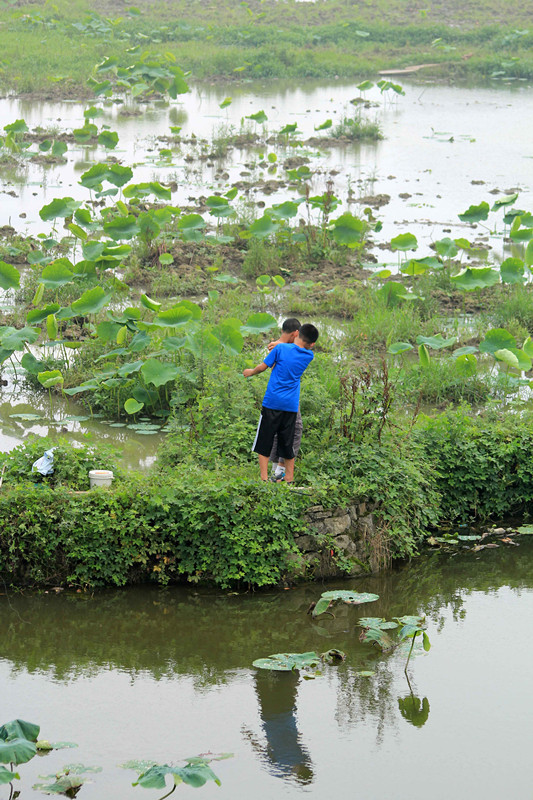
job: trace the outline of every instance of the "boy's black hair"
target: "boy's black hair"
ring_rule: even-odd
[[[283,321],[282,328],[282,333],[292,333],[300,330],[301,324],[298,319],[294,318],[289,318]]]
[[[314,325],[310,323],[306,323],[300,327],[299,333],[299,337],[307,344],[312,344],[316,342],[319,336],[318,329]]]

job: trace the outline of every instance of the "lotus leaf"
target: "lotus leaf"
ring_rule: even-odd
[[[418,336],[416,340],[416,344],[424,344],[429,347],[433,349],[442,349],[450,346],[454,344],[456,340],[455,336],[448,339],[444,339],[440,333],[436,335],[431,337]]]
[[[125,409],[128,414],[136,414],[144,407],[144,403],[138,401],[133,398],[130,398],[125,401],[124,406]]]
[[[276,319],[272,315],[265,313],[257,313],[250,316],[246,322],[241,328],[242,333],[256,334],[265,333],[271,330],[277,323]]]
[[[491,286],[499,282],[499,275],[497,271],[491,268],[487,267],[485,268],[468,268],[457,275],[451,277],[450,280],[460,289],[467,291],[471,291]]]
[[[225,319],[213,328],[213,334],[220,342],[226,351],[231,354],[236,355],[242,351],[244,340],[240,330],[230,323],[229,325]]]
[[[501,208],[509,205],[515,202],[518,197],[518,193],[512,193],[514,194],[505,195],[504,197],[497,200],[494,203],[491,210],[495,211]]]
[[[268,214],[265,214],[253,222],[246,231],[241,231],[239,235],[243,238],[251,238],[263,239],[277,232],[280,228],[280,224]]]
[[[458,215],[459,219],[464,222],[472,223],[487,220],[490,209],[489,204],[484,201],[476,206],[472,205],[462,214]]]
[[[511,367],[519,370],[519,359],[511,350],[506,348],[501,349],[497,350],[492,354],[498,361],[501,361]]]
[[[95,314],[99,311],[106,305],[110,298],[110,295],[105,293],[102,287],[98,286],[85,292],[78,299],[71,304],[71,307],[76,314],[80,315]]]
[[[345,213],[333,221],[333,227],[331,231],[332,236],[336,243],[352,248],[357,247],[361,242],[367,227],[365,222],[349,213]]]
[[[18,773],[12,772],[5,767],[0,766],[0,785],[11,783],[15,779],[20,779],[20,775]]]
[[[496,329],[492,329],[487,332],[484,339],[480,344],[479,348],[480,352],[493,354],[498,350],[516,348],[516,340],[508,331],[502,328],[498,328]]]
[[[58,218],[65,218],[73,215],[74,212],[80,207],[82,203],[77,201],[70,197],[64,198],[56,198],[49,204],[42,207],[39,213],[40,218],[44,221],[54,220]]]
[[[370,593],[359,593],[348,590],[330,590],[322,593],[312,612],[313,617],[318,616],[328,610],[331,605],[337,601],[340,601],[352,605],[357,605],[369,602],[373,602],[379,599],[378,595]]]
[[[454,241],[448,237],[443,238],[434,243],[435,249],[438,255],[442,256],[443,258],[450,259],[455,257],[458,252],[458,248]]]
[[[174,307],[158,314],[156,320],[156,325],[167,327],[176,327],[186,323],[193,318],[192,311],[184,305],[184,302]]]
[[[139,228],[137,224],[136,217],[132,215],[126,216],[119,216],[104,223],[103,228],[107,235],[114,240],[130,239],[139,234]]]
[[[154,358],[148,358],[141,368],[141,372],[146,383],[151,383],[157,387],[164,385],[169,382],[175,380],[179,373],[178,368],[171,364],[162,362]]]
[[[44,267],[41,273],[40,280],[47,288],[56,289],[72,281],[73,275],[71,262],[66,258],[61,258],[56,260]]]
[[[391,239],[390,244],[392,251],[400,251],[404,252],[410,250],[416,250],[418,246],[418,242],[416,236],[410,233],[404,233],[406,234],[401,234]]]
[[[458,373],[464,377],[472,377],[477,371],[477,358],[471,353],[470,353],[457,356],[455,364]],[[466,347],[461,349],[467,349]]]
[[[393,355],[398,355],[413,349],[413,345],[409,343],[401,342],[392,343],[388,348],[387,352]]]
[[[31,760],[35,755],[37,751],[35,742],[27,740],[26,738],[17,737],[4,740],[0,740],[0,764],[13,764],[17,765],[25,763]]]
[[[176,786],[182,782],[196,788],[204,785],[207,781],[212,780],[219,786],[221,782],[208,765],[208,760],[200,759],[198,761],[190,762],[183,768],[167,766],[168,765],[155,765],[140,775],[133,785],[138,785],[147,788],[163,789],[165,786],[165,779],[167,775],[171,775]]]
[[[7,290],[14,288],[18,288],[20,284],[20,274],[16,268],[9,264],[3,261],[0,261],[0,288]]]
[[[39,335],[39,331],[31,327],[26,327],[17,330],[11,327],[7,327],[0,331],[0,339],[2,348],[13,351],[15,350],[20,351],[24,350],[26,344],[33,344],[37,339]]]
[[[25,739],[31,742],[36,742],[38,738],[40,730],[40,726],[36,724],[19,719],[16,719],[0,726],[0,740],[5,741],[16,738],[20,738]]]

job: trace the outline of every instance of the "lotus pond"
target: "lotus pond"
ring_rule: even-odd
[[[22,780],[14,782],[25,799],[44,795],[31,787],[70,764],[83,764],[81,798],[160,798],[166,791],[132,786],[137,774],[120,766],[134,760],[180,767],[192,756],[210,758],[231,752],[232,758],[209,762],[222,787],[210,782],[197,791],[204,797],[245,798],[252,791],[257,798],[313,796],[319,798],[355,791],[366,800],[380,800],[384,797],[445,800],[451,796],[497,800],[512,790],[514,797],[529,797],[531,782],[529,751],[529,658],[523,623],[533,611],[533,539],[522,535],[518,546],[472,552],[434,553],[384,575],[343,584],[343,588],[378,594],[380,600],[361,606],[335,605],[332,613],[313,618],[305,612],[327,587],[310,586],[268,594],[220,594],[177,588],[162,591],[147,587],[87,594],[0,595],[2,721],[20,718],[38,723],[46,740],[78,744],[76,749],[53,750],[17,767]],[[425,614],[432,650],[416,646],[405,678],[405,649],[386,655],[359,641],[358,619],[369,614],[388,619],[404,614]],[[333,648],[344,650],[347,660],[305,681],[303,672],[269,672],[251,667],[254,659],[280,652],[324,651]],[[191,787],[179,784],[177,794],[191,795]],[[9,798],[9,786],[1,786],[0,797]]]

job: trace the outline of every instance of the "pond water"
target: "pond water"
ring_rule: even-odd
[[[402,232],[414,232],[421,243],[418,255],[423,256],[429,243],[446,235],[472,237],[477,234],[456,218],[472,204],[501,197],[501,192],[520,190],[518,206],[529,210],[533,205],[533,153],[524,134],[533,124],[533,87],[525,83],[469,88],[404,82],[405,97],[381,95],[376,87],[364,95],[376,106],[363,111],[363,118],[380,122],[385,138],[382,142],[329,148],[318,146],[282,147],[272,144],[260,147],[230,148],[224,158],[207,159],[214,147],[202,145],[200,139],[221,140],[243,128],[261,133],[263,127],[244,117],[263,109],[267,115],[266,131],[273,134],[288,122],[297,122],[302,140],[322,134],[314,129],[328,118],[336,125],[344,115],[356,113],[350,100],[360,95],[353,82],[338,81],[328,84],[306,81],[199,86],[170,105],[135,106],[143,114],[125,117],[123,105],[109,104],[97,122],[119,132],[119,145],[111,154],[134,168],[133,182],[154,180],[178,182],[171,202],[179,205],[195,203],[197,199],[241,182],[246,202],[271,204],[300,194],[299,189],[282,187],[265,195],[259,180],[287,178],[281,165],[274,174],[258,166],[268,151],[277,151],[279,165],[289,157],[307,154],[314,174],[310,186],[312,193],[323,191],[328,180],[333,180],[333,190],[343,201],[342,209],[360,213],[367,203],[356,201],[369,195],[388,194],[391,201],[374,212],[385,224],[377,241],[385,241]],[[65,165],[49,167],[26,162],[1,174],[0,191],[12,193],[8,203],[3,204],[0,225],[11,224],[18,230],[34,234],[48,229],[37,215],[42,206],[60,195],[88,200],[88,191],[77,184],[81,174],[94,161],[105,159],[105,149],[70,144]],[[24,117],[29,127],[68,131],[83,124],[83,111],[88,104],[26,101],[7,98],[0,101],[0,127]],[[476,233],[499,232],[491,242],[498,255],[503,255],[501,211]],[[198,144],[172,145],[158,138],[170,135],[170,125],[180,125],[183,140],[198,137]],[[171,160],[159,159],[160,148],[173,147]],[[220,103],[230,95],[232,104],[220,110]]]
[[[310,585],[291,590],[255,594],[217,593],[199,589],[143,587],[91,594],[0,595],[2,722],[18,717],[41,724],[41,734],[51,741],[77,741],[79,749],[55,751],[20,767],[23,800],[40,795],[30,789],[40,775],[50,775],[70,762],[104,768],[80,791],[81,798],[160,798],[165,792],[130,786],[136,775],[118,766],[134,758],[179,764],[187,757],[205,753],[233,753],[235,757],[211,764],[223,785],[208,784],[199,791],[202,797],[268,800],[274,797],[356,797],[362,800],[448,800],[453,797],[492,800],[530,797],[533,777],[530,754],[531,704],[530,644],[527,623],[533,613],[533,540],[522,536],[519,547],[505,546],[477,553],[464,550],[452,556],[434,552],[387,574],[335,586],[380,594],[379,601],[362,607],[336,606],[334,618],[327,616],[312,620],[305,611],[325,587]],[[404,673],[405,653],[381,655],[358,641],[357,618],[368,615],[390,617],[426,613],[431,650],[417,652],[409,667],[410,686]],[[347,661],[311,681],[290,673],[274,674],[253,669],[252,660],[278,652],[324,650],[334,647],[346,651]],[[182,785],[176,791],[190,797],[192,789]],[[9,789],[0,786],[0,798],[8,797]],[[407,709],[411,693],[416,714]]]

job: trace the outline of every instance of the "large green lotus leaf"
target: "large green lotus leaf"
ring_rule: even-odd
[[[64,378],[59,370],[53,370],[47,371],[39,372],[37,376],[39,382],[43,387],[48,389],[56,385],[64,383]]]
[[[27,125],[24,119],[19,119],[14,122],[4,126],[4,130],[8,133],[23,133],[29,130]]]
[[[171,327],[175,327],[188,323],[192,318],[192,311],[184,306],[182,303],[172,308],[158,314],[155,321],[158,326]]]
[[[234,209],[230,206],[227,198],[214,195],[207,198],[206,201],[206,205],[212,215],[218,218],[223,218],[233,216],[235,213]]]
[[[130,375],[139,371],[143,365],[143,361],[139,360],[134,362],[130,362],[123,364],[118,368],[117,373],[120,377],[126,377]]]
[[[148,390],[143,386],[139,384],[134,387],[131,393],[132,393],[133,398],[147,406],[153,405],[158,402],[159,396],[157,392],[153,390]]]
[[[149,336],[143,331],[139,331],[139,332],[135,334],[131,341],[129,345],[129,351],[134,352],[139,352],[145,349],[149,345],[151,340]]]
[[[521,259],[509,257],[501,264],[500,269],[501,281],[508,284],[525,283],[526,279],[524,272],[524,263]]]
[[[54,220],[57,218],[65,218],[73,215],[74,212],[82,205],[81,201],[79,202],[70,197],[64,198],[56,198],[49,204],[42,207],[39,213],[40,218],[44,221]]]
[[[214,327],[212,331],[214,336],[220,341],[226,351],[234,355],[236,355],[242,351],[244,340],[241,332],[232,325],[223,321]]]
[[[495,351],[493,355],[497,360],[502,362],[513,368],[518,369],[519,367],[519,361],[516,355],[506,348],[502,348]]]
[[[19,765],[27,762],[35,756],[37,751],[35,743],[24,738],[17,737],[4,741],[0,741],[0,764],[12,764]]]
[[[107,149],[114,149],[117,145],[119,140],[118,133],[112,131],[106,130],[102,130],[99,134],[97,138],[98,143],[103,146]]]
[[[375,643],[384,651],[392,650],[398,644],[387,632],[381,628],[367,628],[363,626],[363,631],[359,639],[364,642]]]
[[[387,352],[390,354],[395,355],[401,354],[408,351],[413,349],[413,345],[409,343],[403,342],[397,342],[389,345]]]
[[[499,273],[491,268],[488,267],[484,268],[468,268],[457,275],[451,277],[450,280],[460,289],[467,291],[471,291],[491,286],[499,282]]]
[[[371,617],[367,617],[365,618],[360,618],[358,623],[361,627],[368,628],[372,628],[380,630],[387,630],[394,629],[398,627],[398,623],[391,621],[387,621],[383,618]]]
[[[144,403],[138,401],[133,398],[128,398],[124,404],[124,408],[128,414],[136,414],[144,407]]]
[[[105,293],[105,292],[102,288],[98,286],[85,292],[78,299],[71,304],[71,307],[75,313],[80,315],[95,314],[103,308],[110,299],[110,295]]]
[[[181,300],[180,305],[187,309],[191,312],[192,318],[193,320],[198,321],[202,318],[202,311],[201,307],[197,304],[191,301],[187,300]]]
[[[477,370],[477,358],[471,353],[467,354],[458,355],[455,362],[456,371],[463,377],[470,377],[476,374]]]
[[[350,248],[354,248],[361,243],[367,227],[366,223],[348,212],[333,221],[333,226],[331,230],[331,235],[336,243]]]
[[[418,242],[416,236],[410,233],[404,233],[406,234],[401,234],[393,238],[390,242],[391,250],[405,252],[411,250],[416,250],[418,246]]]
[[[491,210],[495,211],[503,207],[510,205],[516,201],[518,197],[518,193],[514,193],[506,196],[495,201],[493,205]]]
[[[531,337],[527,337],[523,344],[522,350],[531,358],[533,358],[533,341]]]
[[[439,240],[434,243],[434,247],[437,254],[444,258],[449,259],[454,258],[458,252],[458,248],[454,241],[449,238],[450,237],[446,237],[440,240]]]
[[[456,340],[455,336],[448,339],[444,339],[440,333],[436,335],[431,337],[418,336],[416,340],[416,344],[424,344],[434,349],[442,349],[450,346],[454,344]]]
[[[187,342],[187,336],[179,337],[173,336],[169,336],[164,339],[161,348],[169,352],[176,352],[180,350],[184,347]]]
[[[85,242],[82,246],[82,252],[85,259],[93,262],[98,260],[102,256],[107,243],[93,240]]]
[[[149,298],[146,294],[142,294],[140,300],[142,305],[146,308],[153,311],[158,312],[161,306],[161,303],[155,301]]]
[[[400,269],[401,273],[407,275],[414,276],[423,274],[427,271],[429,267],[420,261],[415,259],[412,259],[402,265]]]
[[[24,350],[26,344],[33,344],[37,339],[39,335],[39,331],[31,327],[25,327],[21,329],[7,328],[1,335],[1,344],[3,349],[13,351],[15,350],[20,351]]]
[[[298,212],[298,203],[291,201],[286,201],[284,202],[273,206],[269,211],[269,213],[273,218],[278,219],[288,220],[295,217]]]
[[[269,215],[265,214],[253,222],[246,231],[241,231],[239,235],[243,238],[253,238],[262,239],[274,234],[279,230],[280,224]]]
[[[368,593],[359,593],[348,590],[331,590],[323,593],[313,609],[312,616],[315,617],[325,612],[334,602],[339,601],[352,605],[357,605],[369,602],[373,602],[379,599],[379,595]]]
[[[36,742],[38,738],[40,730],[40,726],[36,724],[19,719],[14,720],[4,724],[0,728],[0,740],[4,741],[16,738],[20,738],[25,739],[31,742]]]
[[[101,189],[103,181],[106,180],[108,173],[108,164],[98,163],[92,166],[85,172],[81,176],[79,183],[86,188],[93,189]]]
[[[188,335],[185,347],[198,359],[215,357],[219,354],[221,347],[221,341],[212,334],[210,330],[202,329]]]
[[[520,227],[523,225],[527,225],[526,216],[522,215],[514,218],[509,235],[513,241],[522,242],[530,242],[533,238],[533,227]],[[528,219],[530,225],[533,221],[533,219]]]
[[[6,291],[13,288],[18,288],[20,284],[20,275],[17,269],[11,265],[3,261],[0,261],[0,287]]]
[[[218,282],[230,284],[234,285],[240,282],[238,277],[227,274],[221,274],[219,275],[215,275],[213,279]]]
[[[25,370],[31,374],[36,375],[44,370],[45,366],[45,363],[35,358],[33,354],[26,352],[21,359],[21,365]]]
[[[260,110],[260,111],[254,113],[250,115],[246,115],[246,118],[250,119],[260,124],[262,124],[268,120],[268,118],[264,110]]]
[[[96,378],[92,378],[78,386],[72,387],[64,390],[64,393],[70,396],[72,396],[78,393],[83,393],[89,391],[94,391],[98,389],[100,385],[98,380]]]
[[[204,229],[206,225],[205,220],[198,214],[189,214],[181,217],[178,222],[178,228],[183,231],[200,231]]]
[[[457,215],[461,221],[471,223],[487,220],[490,209],[489,204],[484,201],[478,205],[472,205],[462,214]]]
[[[190,763],[185,767],[182,768],[165,765],[155,765],[141,775],[133,785],[138,785],[148,788],[163,789],[165,786],[165,779],[167,775],[171,775],[176,786],[182,782],[196,788],[203,786],[209,780],[213,780],[218,786],[221,782],[208,765],[205,760],[198,760],[198,763]]]
[[[50,314],[54,314],[60,309],[60,305],[57,303],[52,303],[42,309],[35,309],[28,311],[26,317],[26,321],[31,324],[38,324],[44,320]]]
[[[532,367],[532,363],[531,359],[524,351],[517,348],[509,348],[509,352],[510,352],[517,358],[518,362],[518,369],[528,372]]]
[[[146,383],[150,383],[157,387],[161,386],[176,379],[179,373],[178,368],[172,364],[161,362],[154,358],[149,358],[141,368],[141,372]]]
[[[120,262],[131,253],[131,245],[111,243],[107,242],[102,255],[99,257],[98,262]]]
[[[109,320],[97,324],[96,333],[99,339],[101,339],[103,342],[116,341],[116,337],[120,328],[119,324]]]
[[[297,128],[297,123],[287,123],[279,132],[280,135],[290,134],[295,132]]]
[[[265,658],[257,659],[253,661],[253,667],[275,671],[289,671],[319,667],[320,661],[320,655],[316,652],[312,651],[303,653],[283,653],[275,654]]]
[[[41,273],[40,280],[47,288],[56,289],[72,281],[73,277],[73,273],[71,269],[72,265],[70,261],[66,258],[61,258],[56,260],[44,267]]]
[[[106,177],[106,180],[119,188],[121,187],[131,180],[133,173],[131,167],[124,167],[118,164],[113,164],[108,167],[108,173]]]
[[[496,329],[492,329],[487,332],[484,339],[480,344],[479,348],[480,352],[493,354],[498,350],[516,348],[516,340],[508,331],[502,328],[498,328]]]
[[[277,323],[276,319],[271,315],[263,312],[264,313],[257,313],[250,316],[244,325],[240,329],[242,333],[255,334],[265,333],[271,330]]]
[[[401,283],[394,281],[389,281],[375,291],[377,296],[382,297],[388,307],[394,307],[398,305],[403,301],[413,300],[417,298],[414,294],[410,294]]]
[[[116,217],[108,222],[104,223],[103,228],[107,235],[114,240],[131,239],[139,233],[139,230],[135,216],[129,215],[124,217],[120,216]]]
[[[8,769],[6,767],[0,766],[0,785],[11,783],[15,779],[20,779],[19,773],[12,772]]]
[[[533,525],[529,524],[530,525],[525,525],[517,528],[517,530],[520,534],[525,535],[533,535]]]

